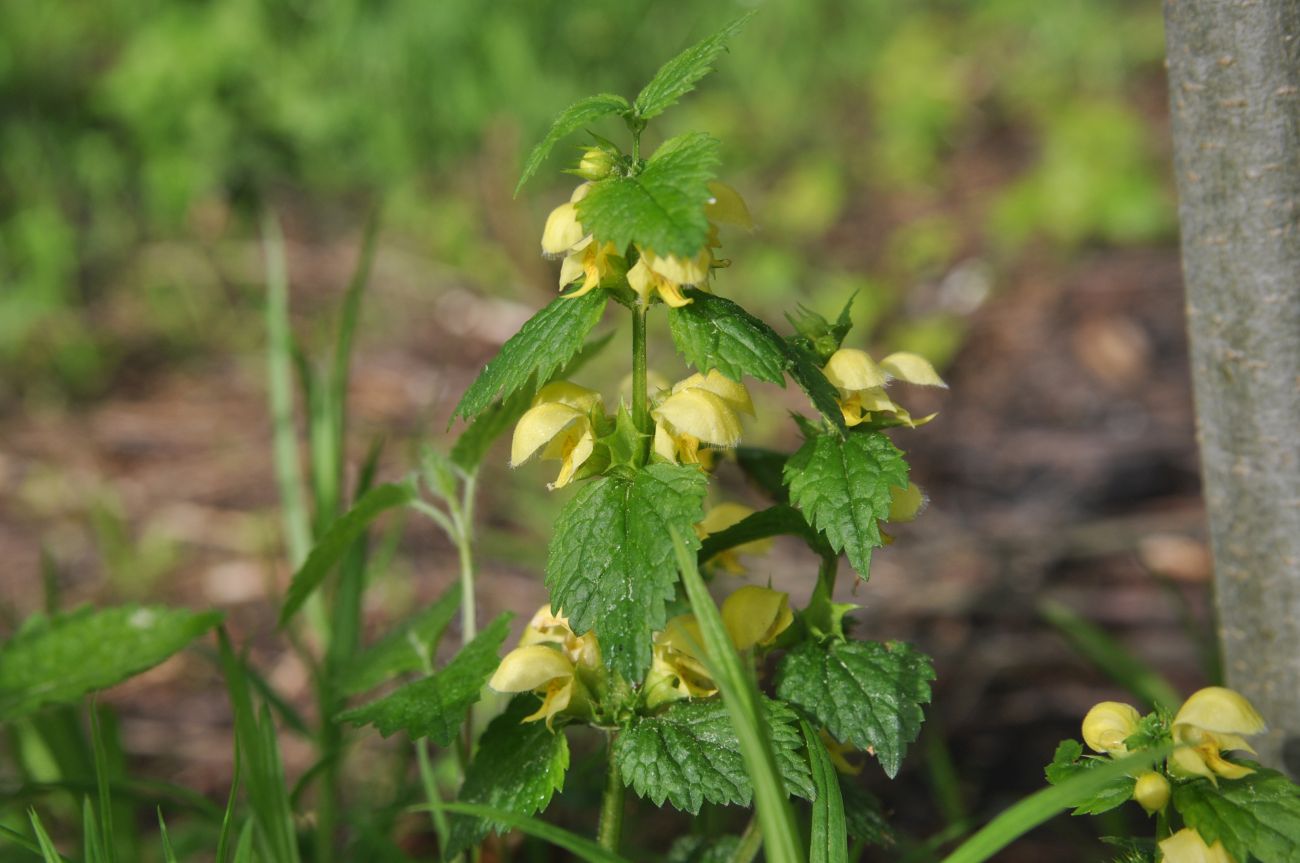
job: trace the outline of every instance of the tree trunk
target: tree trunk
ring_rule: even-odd
[[[1300,0],[1165,0],[1170,97],[1193,374],[1205,494],[1214,556],[1218,614],[1228,684],[1250,698],[1271,725],[1260,749],[1261,760],[1300,777]]]

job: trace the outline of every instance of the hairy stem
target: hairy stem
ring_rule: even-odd
[[[618,764],[613,752],[613,734],[608,736],[608,763],[605,788],[603,792],[597,838],[598,843],[607,850],[617,852],[621,839],[624,808],[624,798],[625,790]]]
[[[647,381],[647,306],[639,303],[633,311],[633,373],[632,377],[633,393],[633,420],[638,431],[648,435],[651,431],[648,412]]]

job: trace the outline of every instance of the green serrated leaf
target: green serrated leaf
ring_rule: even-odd
[[[733,860],[741,840],[739,836],[728,834],[718,836],[684,835],[675,840],[668,853],[665,863],[729,863]]]
[[[497,809],[528,816],[546,809],[554,792],[562,789],[570,758],[568,744],[563,731],[551,731],[544,722],[521,722],[536,706],[536,699],[530,695],[513,698],[505,712],[490,723],[479,741],[478,749],[458,796],[459,802],[486,805]],[[499,834],[508,828],[504,824],[466,816],[452,816],[449,844],[443,856],[450,859],[477,844],[494,828]]]
[[[582,350],[587,336],[600,320],[608,300],[608,292],[597,290],[581,296],[560,296],[542,309],[505,343],[497,356],[487,364],[460,400],[452,414],[453,419],[458,416],[471,419],[489,407],[498,396],[507,401],[532,380],[544,382]]]
[[[883,545],[878,522],[888,519],[892,496],[891,487],[908,487],[908,468],[902,454],[883,433],[858,431],[842,439],[826,434],[813,434],[787,462],[784,472],[792,503],[800,509],[809,522],[824,534],[836,552],[845,551],[851,565],[863,580],[868,579],[872,549]]]
[[[85,608],[67,614],[57,615],[0,646],[0,721],[14,721],[47,705],[73,703],[86,693],[112,686],[165,660],[223,620],[220,612],[197,613],[160,606],[128,605],[100,610]]]
[[[347,697],[374,687],[399,675],[420,669],[434,653],[445,630],[458,609],[461,598],[461,586],[455,583],[429,607],[411,616],[390,630],[381,640],[347,660],[337,671],[334,685],[339,695]]]
[[[670,308],[668,314],[671,332],[678,352],[702,374],[715,369],[738,383],[745,376],[785,386],[784,372],[789,363],[786,342],[764,322],[731,300],[698,290],[687,293],[692,302],[679,308]]]
[[[547,133],[529,154],[514,193],[516,197],[523,185],[535,174],[555,144],[563,138],[586,125],[611,114],[621,114],[630,112],[632,107],[625,98],[614,94],[599,94],[581,99],[557,115]]]
[[[387,510],[410,503],[419,496],[414,480],[407,480],[402,482],[386,484],[373,488],[364,494],[350,510],[335,520],[325,531],[293,578],[279,616],[279,623],[282,627],[293,617],[311,595],[324,581],[328,574],[375,518]]]
[[[639,120],[647,120],[661,113],[676,102],[679,98],[692,90],[697,82],[711,71],[713,62],[725,48],[728,41],[746,24],[754,13],[750,12],[733,21],[717,33],[692,46],[663,65],[635,99],[634,110]]]
[[[798,536],[806,542],[813,551],[822,554],[830,551],[824,538],[810,526],[799,511],[789,506],[777,505],[750,515],[730,527],[707,536],[702,542],[698,558],[703,564],[723,551],[747,543],[780,535]]]
[[[707,477],[697,467],[659,463],[638,471],[629,479],[622,475],[604,476],[581,489],[561,511],[550,546],[546,570],[546,582],[553,606],[562,609],[576,633],[595,629],[606,663],[632,681],[639,681],[650,664],[652,631],[662,629],[666,621],[665,603],[673,597],[677,575],[670,529],[684,536],[692,552],[700,547],[692,526],[702,518],[702,502],[707,489]]]
[[[613,752],[626,785],[661,807],[666,800],[678,809],[697,815],[702,803],[749,806],[753,790],[745,769],[738,738],[721,699],[706,701],[681,701],[654,716],[635,717],[616,738]],[[788,792],[811,800],[816,796],[807,762],[800,753],[801,739],[796,723],[798,718],[788,707],[769,699],[762,699],[777,763]]]
[[[338,721],[374,725],[384,737],[403,730],[412,740],[428,737],[440,746],[447,746],[454,740],[470,706],[479,700],[483,687],[499,663],[498,653],[508,634],[511,614],[507,613],[499,616],[445,666],[433,675],[405,685],[385,696],[340,714]]]
[[[1110,763],[1110,759],[1084,756],[1082,744],[1075,740],[1063,740],[1054,752],[1053,761],[1045,769],[1046,778],[1051,785],[1060,785],[1079,775],[1101,768]],[[1095,815],[1117,808],[1132,798],[1135,782],[1134,778],[1127,776],[1117,776],[1104,786],[1090,792],[1090,796],[1070,802],[1074,807],[1073,815]]]
[[[1173,804],[1188,826],[1195,828],[1208,845],[1220,840],[1228,852],[1238,861],[1257,860],[1261,863],[1282,863],[1295,860],[1300,844],[1300,787],[1278,772],[1243,761],[1257,771],[1238,780],[1220,779],[1217,789],[1205,778],[1174,784]]]
[[[787,372],[808,396],[813,405],[823,417],[842,433],[845,429],[842,412],[837,401],[837,392],[804,350],[783,338],[762,321],[731,300],[698,290],[685,291],[692,303],[669,312],[670,326],[677,349],[689,363],[704,373],[716,368],[723,374],[739,382],[744,375],[784,386],[784,376]]]
[[[808,641],[790,651],[777,666],[776,695],[804,710],[836,738],[864,750],[872,748],[884,771],[892,778],[898,773],[907,745],[916,739],[924,718],[922,708],[931,698],[929,682],[935,678],[929,658],[903,642],[886,643],[851,641],[822,645]]]
[[[705,248],[710,227],[703,208],[712,195],[708,185],[720,160],[720,143],[706,133],[689,133],[664,141],[638,175],[614,177],[591,184],[589,193],[577,204],[578,219],[601,242],[611,242],[620,250],[633,243],[657,254],[691,258]]]

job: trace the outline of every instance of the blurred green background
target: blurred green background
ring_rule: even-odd
[[[698,3],[532,0],[94,0],[0,3],[0,407],[95,397],[137,371],[255,340],[246,323],[259,309],[260,273],[246,265],[262,207],[275,207],[293,231],[319,242],[355,235],[373,209],[382,209],[382,242],[433,263],[461,286],[539,304],[552,278],[535,256],[541,220],[569,184],[556,172],[577,155],[565,144],[517,201],[509,198],[522,156],[557,111],[584,94],[605,89],[632,95],[664,59],[752,5],[761,9],[712,79],[663,121],[657,136],[698,127],[724,140],[724,175],[747,196],[763,230],[744,241],[728,283],[769,314],[797,298],[826,308],[864,287],[857,315],[891,345],[923,350],[942,364],[962,342],[963,316],[1017,266],[1099,245],[1143,244],[1171,237],[1174,221],[1165,158],[1160,4],[1125,0],[852,0]]]

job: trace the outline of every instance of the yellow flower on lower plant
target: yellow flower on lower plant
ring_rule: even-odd
[[[1096,704],[1086,715],[1082,724],[1082,733],[1085,743],[1095,751],[1121,757],[1129,753],[1124,741],[1138,730],[1140,715],[1134,707],[1125,703],[1109,701]]]
[[[694,615],[688,614],[675,617],[668,621],[663,631],[655,634],[652,655],[652,665],[644,683],[646,706],[650,709],[673,700],[709,697],[717,692],[717,686],[705,668],[703,638]]]
[[[700,522],[695,525],[696,532],[700,539],[719,533],[737,524],[753,514],[754,510],[741,504],[730,502],[724,502],[711,507]],[[740,560],[741,555],[763,555],[770,551],[773,545],[771,538],[763,538],[734,546],[719,553],[710,559],[728,573],[739,575],[746,571]]]
[[[1221,841],[1216,841],[1212,846],[1207,844],[1197,831],[1191,828],[1184,828],[1158,843],[1163,856],[1164,863],[1238,863],[1226,850]]]
[[[771,645],[793,622],[793,614],[789,606],[789,598],[786,593],[759,586],[745,585],[729,595],[722,605],[721,616],[731,640],[737,649],[743,651],[754,647]]]
[[[548,487],[558,488],[568,484],[576,471],[594,452],[595,439],[591,416],[592,412],[600,409],[601,398],[598,393],[568,382],[558,381],[543,387],[534,398],[532,407],[522,416],[516,426],[512,441],[511,466],[516,467],[527,461],[540,450],[542,460],[559,460],[562,464],[558,478]]]
[[[829,382],[839,390],[839,401],[846,425],[854,426],[871,419],[873,415],[880,415],[910,427],[915,427],[931,421],[936,414],[915,418],[886,394],[885,388],[893,380],[924,386],[947,387],[929,362],[917,354],[904,352],[893,353],[876,364],[865,351],[842,347],[829,358],[823,370]]]
[[[520,641],[520,647],[536,644],[550,644],[558,648],[577,666],[589,669],[598,669],[601,664],[601,652],[594,632],[589,632],[579,637],[570,627],[566,617],[555,614],[549,605],[544,605],[537,611],[525,629]]]
[[[707,375],[696,374],[676,384],[670,392],[658,402],[651,412],[656,424],[654,447],[656,453],[668,460],[688,464],[700,464],[700,444],[729,448],[734,447],[740,442],[741,432],[739,412],[753,414],[753,408],[746,388],[714,370]]]
[[[1190,696],[1174,717],[1171,728],[1174,742],[1181,745],[1169,757],[1169,769],[1176,775],[1187,777],[1204,777],[1217,784],[1217,778],[1237,779],[1255,772],[1252,768],[1226,760],[1220,753],[1233,750],[1255,751],[1244,738],[1262,732],[1266,727],[1264,720],[1246,698],[1233,690],[1222,687],[1206,687]]]
[[[563,256],[558,285],[562,288],[582,278],[582,286],[568,297],[574,297],[586,294],[600,285],[601,281],[621,266],[620,250],[610,242],[598,243],[584,228],[578,220],[576,205],[589,191],[591,183],[583,183],[576,188],[569,201],[555,208],[549,215],[544,228],[541,245],[544,254],[551,257]]]
[[[573,662],[560,650],[548,644],[534,644],[516,648],[506,655],[488,683],[489,687],[498,692],[507,693],[536,692],[544,698],[541,707],[534,713],[524,718],[524,722],[545,719],[548,728],[553,728],[554,717],[572,706],[581,693],[581,684],[576,675]]]
[[[674,308],[679,308],[692,302],[683,293],[683,288],[689,286],[703,287],[707,284],[712,258],[709,248],[705,248],[693,258],[684,259],[669,255],[659,256],[648,250],[640,250],[639,260],[627,273],[628,284],[639,296],[643,304],[648,303],[653,293],[657,294],[664,303]]]

